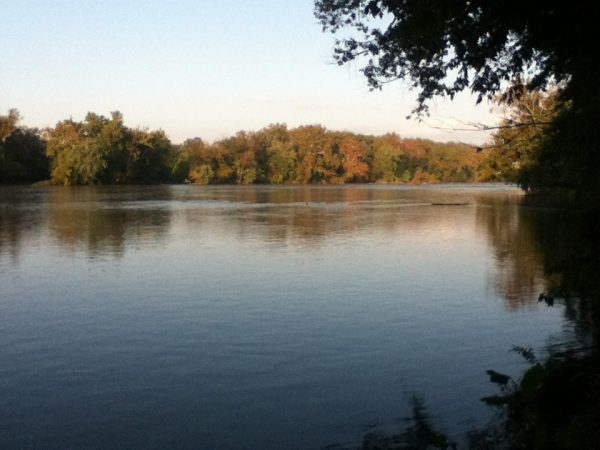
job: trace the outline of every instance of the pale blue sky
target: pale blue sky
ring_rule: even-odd
[[[402,135],[479,143],[487,138],[482,133],[448,133],[405,118],[415,104],[415,94],[400,82],[390,84],[381,92],[370,92],[356,66],[340,67],[332,63],[331,53],[334,37],[323,32],[313,16],[313,0],[113,1],[84,1],[0,0],[2,38],[0,42],[0,112],[12,107],[19,109],[25,125],[41,127],[52,126],[59,120],[70,117],[80,121],[89,110],[105,115],[114,110],[123,112],[127,125],[164,129],[175,143],[196,135],[208,141],[228,136],[239,130],[257,130],[271,123],[284,122],[291,127],[318,123],[332,129],[378,134],[394,131]],[[456,120],[496,123],[498,115],[490,114],[488,105],[475,106],[475,99],[465,94],[453,102],[438,100],[432,105],[431,125],[460,125]]]

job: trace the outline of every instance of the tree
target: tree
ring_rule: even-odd
[[[0,115],[0,183],[23,183],[39,181],[48,178],[49,170],[49,161],[45,154],[45,143],[36,129],[31,129],[19,126],[20,116],[16,109],[10,109],[7,115]]]
[[[125,151],[126,137],[121,115],[114,112],[111,119],[89,112],[83,122],[76,122],[71,119],[60,122],[49,132],[48,149],[48,154],[52,159],[52,178],[55,183],[67,185],[88,184],[102,184],[125,181],[126,163]]]
[[[399,177],[397,173],[398,165],[400,159],[404,154],[401,148],[401,140],[399,136],[395,134],[387,134],[376,139],[373,150],[372,171],[374,180],[387,183],[399,181]]]
[[[131,129],[125,126],[120,112],[113,112],[109,118],[89,112],[83,122],[76,122],[71,119],[59,122],[54,128],[48,131],[49,138],[47,148],[47,154],[52,160],[52,179],[54,183],[67,185],[88,184],[156,183],[169,181],[171,176],[170,161],[171,143],[162,130],[154,131]]]
[[[527,92],[511,105],[505,109],[504,117],[492,137],[493,146],[482,170],[484,178],[488,180],[506,181],[517,183],[526,188],[535,185],[536,171],[539,164],[540,153],[548,133],[549,126],[559,112],[558,101],[558,89],[546,94],[539,91]]]
[[[475,170],[487,156],[477,152],[467,145],[452,142],[444,144],[429,141],[426,147],[428,158],[427,169],[433,177],[437,180],[445,182],[470,182],[475,181]]]
[[[221,141],[214,144],[210,147],[214,168],[215,178],[215,182],[220,183],[235,183],[234,155],[225,141]]]
[[[189,172],[189,176],[191,181],[195,183],[202,184],[211,184],[215,178],[215,174],[210,164],[201,164],[203,165],[196,166]]]
[[[559,85],[561,112],[549,128],[543,152],[553,164],[559,162],[573,168],[577,175],[572,177],[549,177],[538,187],[557,186],[600,190],[600,177],[595,176],[595,169],[600,163],[600,130],[596,123],[600,113],[600,70],[594,45],[599,12],[598,1],[551,2],[531,0],[315,0],[315,14],[325,29],[337,34],[348,27],[351,31],[336,41],[333,58],[340,64],[355,61],[362,65],[362,70],[372,88],[379,88],[386,82],[407,78],[419,90],[415,114],[427,113],[427,101],[435,96],[453,96],[467,88],[476,94],[479,101],[500,95],[503,101],[512,104],[528,92]]]
[[[545,2],[534,0],[353,0],[342,2],[338,0],[315,0],[315,14],[325,29],[335,33],[346,26],[357,32],[336,42],[334,57],[340,65],[366,56],[366,62],[362,70],[371,86],[377,88],[389,80],[407,78],[420,88],[418,111],[426,110],[424,102],[436,95],[454,95],[468,87],[481,97],[494,95],[504,87],[503,83],[525,80],[533,69],[535,75],[526,83],[529,90],[544,88],[550,83],[566,82],[575,89],[599,71],[596,56],[588,47],[595,37],[595,23],[598,17],[597,2],[578,0],[574,2]],[[518,84],[508,95],[518,95],[523,86]]]
[[[130,182],[146,184],[157,183],[167,181],[171,176],[171,165],[169,160],[171,156],[172,147],[170,141],[163,130],[158,130],[152,131],[136,129],[132,131],[132,141],[127,147],[128,152],[127,159],[127,178]]]
[[[130,130],[125,127],[122,114],[115,110],[111,115],[110,119],[90,112],[86,116],[83,129],[84,139],[86,145],[95,158],[102,159],[104,167],[98,175],[97,182],[103,184],[119,184],[134,181],[128,177],[128,168],[130,156],[133,156],[130,147],[134,140]]]
[[[263,165],[267,182],[277,184],[288,182],[293,180],[295,176],[296,156],[297,156],[293,146],[290,141],[287,125],[283,124],[272,124],[258,132],[259,136],[262,141],[262,145],[265,151]]]
[[[235,177],[236,184],[252,184],[259,178],[259,174],[257,160],[257,156],[261,150],[261,143],[255,133],[251,133],[240,131],[234,136],[223,141],[222,144],[228,148],[232,154]]]
[[[299,183],[308,183],[322,181],[326,171],[322,163],[325,149],[329,143],[330,140],[324,127],[317,125],[307,125],[290,130],[290,140],[295,149],[297,156],[296,176]]]
[[[171,180],[176,183],[182,183],[188,180],[189,175],[190,171],[190,162],[189,157],[184,150],[183,152],[182,146],[173,146],[170,156],[171,162],[169,165],[171,168]]]
[[[206,145],[201,138],[197,137],[191,139],[187,139],[183,144],[180,155],[179,161],[176,165],[177,170],[182,173],[178,176],[183,180],[187,179],[192,182],[196,182],[204,184],[209,184],[214,179],[214,172],[212,167],[213,163],[211,156]],[[206,168],[200,171],[200,166],[205,166],[210,169],[211,176],[208,178],[201,173],[208,173]]]
[[[37,130],[18,127],[0,145],[0,182],[21,183],[29,183],[48,179],[49,175],[49,161],[45,153],[47,146]]]
[[[356,137],[349,135],[343,138],[339,145],[340,151],[342,155],[342,164],[344,172],[343,177],[344,181],[357,182],[364,182],[368,180],[369,174],[369,166],[367,162],[367,155],[361,142]]]

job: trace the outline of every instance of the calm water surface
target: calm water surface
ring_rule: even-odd
[[[509,349],[514,345],[532,346],[540,353],[569,333],[563,309],[538,303],[536,298],[552,281],[545,278],[532,224],[541,214],[550,222],[563,212],[520,207],[521,193],[512,187],[440,186],[420,188],[389,186],[317,187],[228,187],[164,186],[156,187],[0,188],[0,448],[138,448],[161,447],[218,448],[318,448],[329,444],[359,445],[369,423],[399,431],[413,395],[421,396],[437,426],[459,440],[493,413],[478,398],[496,393],[484,371],[493,368],[518,376],[527,365]]]

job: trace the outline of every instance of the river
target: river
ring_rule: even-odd
[[[485,372],[492,368],[518,378],[528,364],[510,349],[515,345],[533,348],[539,356],[571,339],[575,330],[562,305],[538,302],[539,293],[550,291],[557,281],[545,273],[536,224],[564,221],[565,210],[525,207],[520,190],[504,185],[444,185],[420,187],[359,185],[351,186],[180,186],[56,188],[0,187],[0,446],[4,448],[318,448],[329,445],[356,447],[369,429],[401,430],[414,398],[421,399],[436,426],[458,441],[490,419],[494,412],[478,399],[497,392]]]

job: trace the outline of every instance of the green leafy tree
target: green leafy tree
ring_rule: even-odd
[[[404,154],[401,145],[401,140],[399,136],[395,134],[389,134],[376,138],[374,145],[372,163],[373,180],[387,183],[400,181],[398,174],[398,166],[400,159]]]
[[[182,183],[188,180],[189,175],[190,171],[190,163],[188,155],[184,152],[180,150],[176,152],[171,152],[172,165],[170,163],[171,169],[171,180],[176,183]]]
[[[45,154],[45,143],[37,130],[18,126],[21,117],[16,109],[10,109],[7,115],[0,115],[0,183],[28,183],[47,179],[49,175],[49,161]]]
[[[259,131],[258,135],[262,142],[262,147],[264,150],[262,164],[266,182],[276,184],[291,182],[294,180],[295,176],[296,163],[297,155],[294,147],[290,140],[289,132],[285,124],[272,124],[267,127]]]
[[[142,130],[133,130],[132,135],[132,141],[127,147],[128,152],[127,159],[127,181],[132,182],[146,184],[159,183],[169,180],[171,171],[169,161],[172,148],[170,141],[163,130],[152,131]]]
[[[49,133],[47,152],[52,161],[51,175],[53,182],[64,185],[93,184],[99,182],[99,178],[106,165],[100,154],[95,154],[92,148],[85,143],[83,125],[70,119],[59,122]]]
[[[110,119],[93,113],[88,113],[85,119],[83,131],[87,146],[96,158],[101,158],[104,163],[104,167],[98,177],[98,182],[102,184],[120,184],[137,180],[129,179],[127,173],[130,154],[130,146],[133,142],[131,131],[124,126],[123,115],[119,112],[112,112]]]
[[[89,184],[159,183],[170,180],[169,156],[171,152],[171,144],[163,131],[132,130],[125,126],[120,112],[113,112],[109,118],[89,112],[83,122],[76,122],[70,119],[60,122],[52,129],[48,131],[47,155],[53,160],[51,173],[53,182],[66,185]]]
[[[276,141],[269,147],[268,166],[267,170],[269,183],[279,184],[293,181],[295,177],[296,157],[296,152],[289,142]]]

